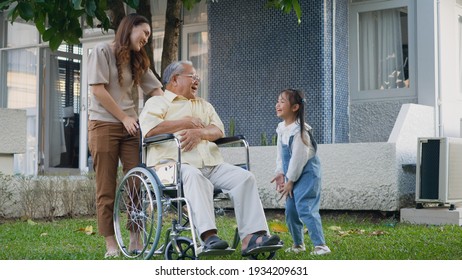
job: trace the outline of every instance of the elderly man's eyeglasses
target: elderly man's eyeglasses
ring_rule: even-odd
[[[183,76],[192,78],[194,82],[195,81],[199,82],[201,81],[200,77],[196,74],[178,74],[178,76]]]

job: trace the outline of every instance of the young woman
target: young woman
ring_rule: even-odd
[[[277,145],[277,162],[276,175],[271,182],[276,182],[276,189],[286,200],[285,212],[287,224],[293,240],[293,246],[285,251],[298,253],[305,251],[303,228],[306,224],[314,249],[311,254],[318,255],[327,254],[331,252],[325,242],[319,210],[321,186],[321,175],[320,162],[316,152],[317,146],[311,134],[311,127],[306,124],[304,119],[306,101],[302,92],[294,89],[284,89],[279,95],[276,107],[276,115],[284,121],[279,123],[276,131],[278,136]]]
[[[119,249],[114,235],[113,220],[113,211],[116,187],[117,171],[120,159],[125,173],[139,163],[139,140],[140,134],[135,103],[132,89],[139,86],[148,95],[159,95],[163,94],[160,83],[149,67],[149,59],[143,47],[151,35],[151,28],[145,17],[135,14],[130,14],[121,21],[112,43],[101,43],[95,46],[89,56],[88,65],[88,82],[91,87],[89,110],[89,148],[93,161],[93,166],[96,173],[96,186],[97,220],[99,234],[105,237],[106,245],[106,251],[105,258],[119,256]],[[139,249],[139,235],[133,227],[129,251]]]

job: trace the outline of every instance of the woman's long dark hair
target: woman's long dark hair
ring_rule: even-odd
[[[141,48],[139,52],[137,52],[130,50],[130,37],[133,27],[146,23],[149,24],[149,21],[143,16],[136,14],[130,14],[122,19],[115,35],[114,44],[114,50],[116,58],[116,62],[118,73],[118,80],[120,85],[122,85],[123,79],[122,72],[123,66],[130,65],[133,80],[135,85],[139,84],[143,73],[150,67],[150,61],[144,48]]]
[[[297,112],[296,113],[296,123],[297,121],[300,127],[301,138],[304,144],[308,146],[308,143],[305,136],[305,132],[307,132],[309,136],[309,131],[307,131],[305,124],[305,109],[306,101],[304,97],[304,93],[300,90],[288,88],[281,91],[279,95],[285,94],[286,99],[288,100],[291,106],[298,104],[299,108]]]

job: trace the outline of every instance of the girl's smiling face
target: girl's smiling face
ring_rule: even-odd
[[[295,121],[296,113],[298,109],[298,105],[297,104],[293,105],[291,105],[286,92],[284,92],[279,95],[278,100],[276,104],[276,112],[277,116],[287,122],[290,122]]]

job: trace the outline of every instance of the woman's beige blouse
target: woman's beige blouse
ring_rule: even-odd
[[[118,74],[116,64],[116,59],[109,43],[100,43],[95,46],[89,55],[88,62],[88,85],[104,84],[107,90],[114,100],[127,115],[132,117],[137,118],[137,114],[134,100],[138,100],[132,96],[132,88],[134,83],[132,77],[130,68],[127,66],[123,71],[123,82],[122,87],[118,81]],[[89,119],[112,122],[120,122],[115,117],[106,110],[90,91],[89,96]],[[161,88],[161,84],[149,68],[141,78],[140,87],[146,94],[157,88]]]

